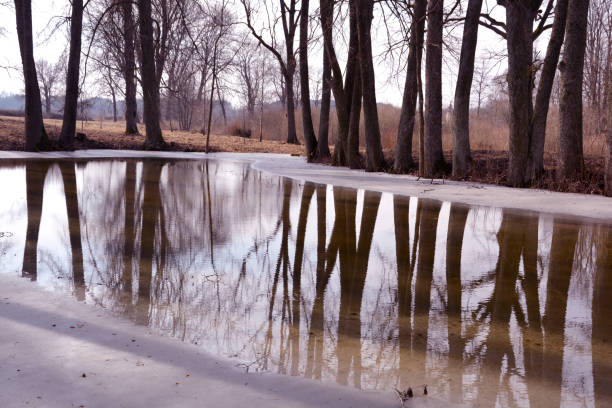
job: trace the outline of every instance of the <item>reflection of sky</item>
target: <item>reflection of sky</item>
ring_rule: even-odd
[[[280,267],[273,292],[282,238],[282,225],[278,228],[283,206],[283,179],[258,173],[240,164],[209,162],[208,175],[201,162],[174,162],[164,165],[160,179],[161,204],[168,241],[165,270],[159,270],[158,259],[153,261],[152,305],[137,303],[137,294],[127,301],[120,291],[123,266],[126,164],[119,161],[98,161],[78,165],[76,171],[87,300],[134,319],[143,314],[155,331],[198,344],[207,350],[250,364],[250,370],[269,370],[304,375],[309,365],[310,328],[316,293],[317,241],[317,196],[314,192],[307,213],[299,306],[300,323],[292,328],[292,300],[295,253],[303,184],[292,182],[289,217],[287,282]],[[401,344],[398,337],[397,272],[393,195],[382,194],[376,220],[358,323],[361,338],[338,338],[341,289],[337,260],[324,295],[324,327],[322,335],[321,379],[336,382],[340,353],[357,353],[361,356],[360,385],[367,389],[389,389],[400,381],[415,385],[427,383],[434,394],[449,399],[453,381],[462,384],[462,401],[476,403],[482,395],[493,393],[496,405],[529,406],[533,391],[560,393],[563,406],[594,405],[593,365],[591,346],[592,307],[596,228],[581,226],[569,292],[564,337],[557,350],[547,344],[546,352],[563,353],[562,390],[555,390],[543,379],[526,379],[524,332],[516,313],[527,314],[526,296],[519,282],[505,290],[516,291],[517,304],[513,306],[509,326],[492,330],[490,318],[480,320],[479,307],[493,297],[499,251],[497,234],[503,217],[503,210],[477,206],[469,209],[461,251],[462,321],[450,321],[446,314],[446,242],[451,204],[443,203],[437,225],[425,354],[415,358],[423,362],[424,372],[400,373],[399,360],[413,358],[411,344]],[[53,165],[46,176],[38,250],[38,281],[44,288],[72,292],[72,263],[63,185],[59,166]],[[0,229],[15,233],[10,239],[0,238],[1,272],[20,274],[27,219],[25,202],[24,165],[11,168],[0,168],[0,183],[5,193],[0,196]],[[554,218],[543,215],[538,220],[538,285],[539,313],[545,313],[548,267]],[[142,231],[143,164],[137,164],[133,277],[138,280],[140,235]],[[458,325],[465,345],[459,366],[449,358],[449,325]],[[505,330],[512,346],[498,357],[499,371],[483,365],[485,352],[502,340]],[[328,246],[334,223],[334,188],[326,186],[326,235]],[[410,248],[414,244],[418,200],[411,197],[409,214]],[[365,192],[357,193],[356,238],[358,243]],[[161,236],[158,219],[155,234],[156,258],[160,254]],[[354,384],[357,370],[352,362],[347,383]],[[525,274],[522,261],[518,273],[521,280]],[[273,297],[271,322],[267,319]],[[414,318],[403,321],[416,326]]]

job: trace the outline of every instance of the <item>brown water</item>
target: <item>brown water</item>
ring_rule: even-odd
[[[193,343],[211,352],[234,359],[240,368],[254,372],[272,371],[389,392],[393,387],[428,385],[430,394],[455,402],[486,406],[612,406],[612,227],[595,222],[493,208],[469,206],[291,181],[252,170],[245,165],[226,162],[152,161],[42,161],[0,162],[0,273],[18,274],[36,281],[44,288],[74,295],[78,300],[102,306],[162,334]]]

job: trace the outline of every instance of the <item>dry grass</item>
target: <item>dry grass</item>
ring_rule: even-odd
[[[108,121],[90,121],[84,123],[78,122],[77,131],[86,134],[87,140],[83,142],[76,142],[76,148],[80,149],[87,148],[105,148],[139,150],[144,145],[144,136],[140,135],[133,136],[124,134],[124,123]],[[280,153],[298,155],[303,154],[303,146],[288,144],[280,141],[266,140],[259,142],[256,138],[249,139],[233,136],[213,134],[210,140],[210,151]],[[5,117],[0,117],[0,148],[7,150],[24,150],[23,123],[23,118]],[[163,135],[171,150],[192,151],[203,151],[205,147],[205,137],[199,132],[174,131],[164,130]],[[51,139],[57,138],[61,129],[61,120],[45,119],[45,125]],[[144,127],[139,125],[140,132],[144,134]]]

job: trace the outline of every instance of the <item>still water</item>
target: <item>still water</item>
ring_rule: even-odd
[[[16,274],[37,281],[42,288],[73,295],[77,300],[106,308],[156,332],[192,343],[212,353],[232,358],[240,368],[252,372],[270,371],[344,384],[367,390],[389,391],[396,387],[428,385],[429,393],[448,400],[483,406],[612,406],[612,226],[591,221],[485,207],[478,207],[293,181],[260,173],[243,164],[212,161],[105,161],[0,161],[0,273]]]

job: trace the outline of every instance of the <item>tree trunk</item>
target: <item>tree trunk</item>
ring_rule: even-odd
[[[429,3],[428,7],[427,30],[426,62],[425,73],[426,77],[425,114],[424,171],[422,177],[433,177],[443,171],[445,166],[442,147],[442,42],[443,20],[443,0],[437,0]]]
[[[557,179],[562,179],[572,177],[582,173],[584,165],[583,158],[582,111],[582,91],[584,60],[586,41],[586,33],[588,13],[588,0],[581,2],[573,1],[569,3],[567,13],[566,35],[563,60],[560,67],[561,75],[561,92],[559,109],[560,117],[559,152],[557,170]]]
[[[40,93],[33,53],[32,23],[31,6],[31,0],[15,0],[16,20],[17,31],[23,71],[25,92],[25,147],[27,151],[35,151],[47,147],[49,142],[44,126],[42,115],[42,109]]]
[[[139,133],[137,125],[138,119],[136,92],[135,72],[134,39],[134,34],[135,30],[133,14],[132,3],[125,0],[122,4],[123,22],[124,38],[123,73],[125,84],[125,117],[126,125],[125,134],[131,135]]]
[[[507,37],[508,61],[508,76],[507,74],[510,107],[509,130],[509,154],[508,185],[517,187],[526,185],[529,181],[526,165],[528,161],[531,136],[531,121],[533,108],[532,101],[533,71],[532,62],[533,52],[532,27],[536,12],[523,4],[516,2],[506,2]]]
[[[329,134],[329,123],[331,99],[331,65],[325,52],[324,51],[323,56],[322,90],[318,134],[317,155],[319,159],[326,159],[331,156],[329,148],[328,136]]]
[[[607,91],[608,99],[608,112],[606,153],[605,156],[605,166],[604,170],[605,174],[605,195],[612,197],[612,75],[609,75],[608,82],[608,93]]]
[[[160,126],[159,91],[156,74],[153,38],[153,32],[151,12],[151,0],[138,0],[141,51],[142,56],[141,71],[144,108],[144,118],[146,129],[145,149],[155,150],[160,149],[165,145]]]
[[[48,90],[46,88],[44,91],[45,106],[45,110],[46,114],[50,114],[51,112],[51,97]]]
[[[111,85],[112,108],[113,106],[113,122],[117,122],[117,108],[115,91],[113,87]]]
[[[336,106],[336,112],[338,120],[338,138],[335,147],[332,161],[334,165],[345,165],[344,145],[348,132],[348,108],[346,103],[344,86],[342,82],[342,72],[333,45],[333,0],[320,0],[320,14],[324,45],[324,52],[330,64],[331,72],[331,78],[330,85],[333,93]],[[349,60],[351,50],[352,36],[349,45]],[[351,19],[350,29],[353,30],[354,25]]]
[[[44,185],[47,172],[49,167],[49,163],[45,161],[32,161],[26,162],[25,169],[27,218],[26,235],[22,268],[22,277],[28,277],[33,281],[37,281],[37,268],[38,262],[37,253],[39,233],[41,221],[44,195]]]
[[[469,0],[464,27],[459,68],[454,99],[453,129],[454,139],[452,166],[453,177],[463,177],[467,174],[468,164],[471,159],[469,135],[469,126],[470,96],[474,70],[474,62],[477,42],[479,23],[479,18],[482,6],[482,0]]]
[[[358,49],[361,80],[363,99],[365,130],[366,148],[366,171],[380,171],[385,169],[386,165],[383,154],[382,149],[377,107],[374,66],[373,65],[371,34],[371,25],[373,17],[374,0],[353,0],[358,22]]]
[[[352,98],[350,102],[350,113],[346,151],[346,156],[347,164],[350,168],[355,169],[363,168],[363,166],[359,150],[360,130],[360,124],[362,105],[362,99],[363,95],[361,83],[361,73],[358,65],[355,71],[355,80],[353,83],[353,89],[351,94]]]
[[[300,27],[299,52],[300,64],[300,82],[302,109],[302,115],[304,138],[306,150],[307,160],[311,161],[315,157],[317,150],[317,142],[314,130],[310,102],[309,78],[308,65],[308,29],[309,7],[309,0],[302,0],[301,4]]]
[[[295,114],[295,99],[294,88],[293,84],[294,72],[290,72],[288,71],[285,75],[285,81],[287,82],[286,89],[286,103],[288,127],[287,143],[294,144],[299,144],[297,137],[296,129]],[[289,66],[287,69],[290,70]]]
[[[76,131],[76,127],[79,92],[79,80],[81,45],[82,25],[83,11],[83,0],[73,0],[70,27],[70,45],[69,56],[66,79],[66,88],[62,127],[59,141],[61,146],[68,150],[74,150],[74,139]]]
[[[563,43],[566,23],[568,0],[558,0],[554,14],[555,15],[553,25],[545,59],[543,65],[536,96],[533,116],[531,140],[529,168],[528,178],[534,179],[543,173],[543,157],[545,138],[547,117],[553,85],[561,48]]]
[[[406,173],[415,165],[412,156],[414,126],[415,122],[416,104],[418,92],[417,78],[418,74],[417,69],[420,65],[419,61],[421,60],[422,56],[427,0],[415,0],[413,23],[410,30],[410,39],[406,78],[403,97],[400,120],[398,130],[394,167],[394,171],[401,174]]]

